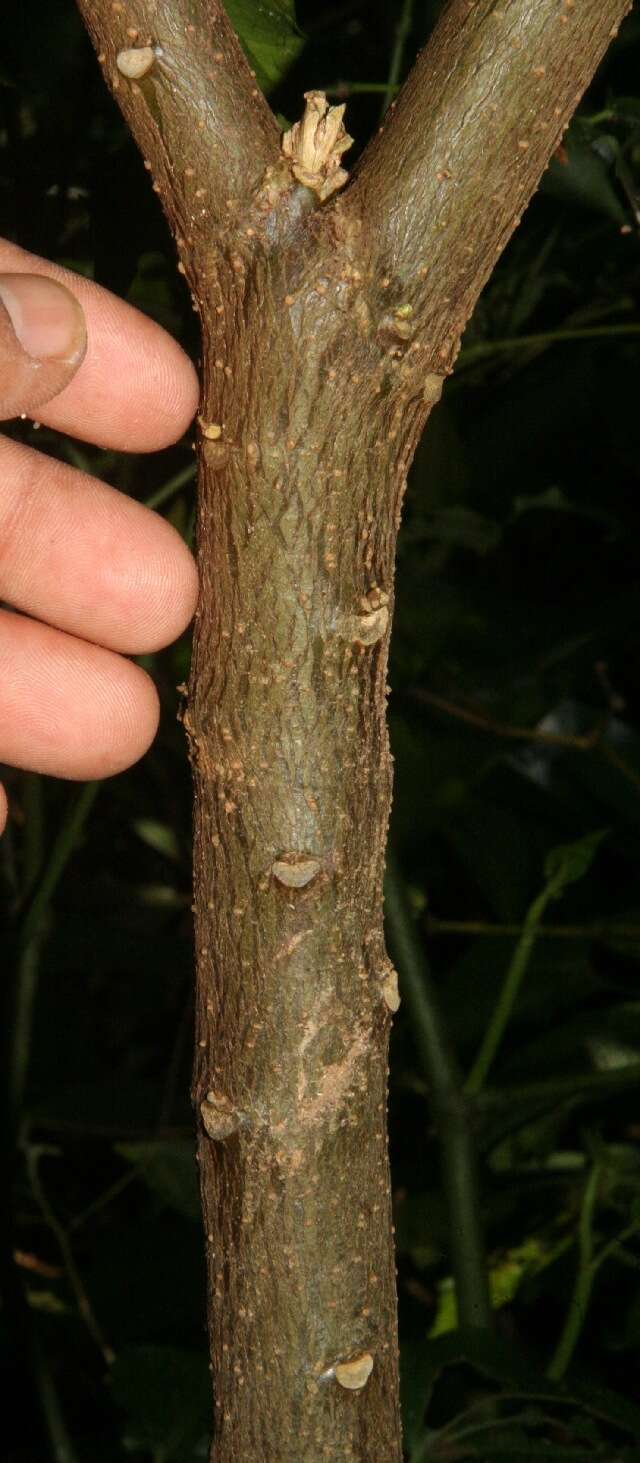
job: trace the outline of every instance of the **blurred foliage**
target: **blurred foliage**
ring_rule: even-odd
[[[392,837],[415,928],[457,1063],[469,1074],[490,1030],[500,1033],[468,1100],[480,1164],[478,1208],[485,1229],[495,1329],[459,1327],[451,1282],[452,1224],[440,1178],[440,1147],[409,999],[395,1022],[392,1049],[391,1139],[398,1243],[405,1433],[408,1459],[575,1459],[622,1463],[640,1459],[638,1360],[640,1341],[640,995],[640,710],[638,560],[640,293],[640,15],[623,27],[468,325],[458,366],[415,457],[401,535],[391,703],[396,782]],[[5,1205],[1,1348],[7,1395],[16,1403],[3,1428],[7,1463],[39,1463],[43,1459],[192,1463],[207,1456],[208,1402],[202,1263],[188,1097],[191,1035],[190,788],[175,689],[189,670],[187,640],[148,659],[165,712],[156,746],[133,772],[87,791],[8,773],[13,815],[0,854],[7,959],[19,996],[9,1076],[20,1102],[18,1159],[4,1154],[16,1208]],[[99,280],[153,315],[198,355],[193,315],[157,204],[137,154],[105,90],[71,1],[22,0],[5,8],[0,63],[0,191],[3,234]],[[286,0],[228,0],[254,65],[281,116],[298,116],[301,91],[319,85],[349,102],[349,129],[363,145],[437,15],[439,3],[332,0]],[[191,442],[134,462],[23,424],[14,429],[25,440],[156,504],[189,540],[194,519]]]

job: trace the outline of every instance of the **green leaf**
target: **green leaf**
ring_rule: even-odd
[[[640,97],[629,96],[615,98],[610,105],[610,109],[616,117],[622,117],[633,121],[640,125]]]
[[[140,818],[133,821],[134,829],[139,838],[156,852],[173,861],[179,861],[180,857],[179,845],[174,830],[168,825],[152,819]]]
[[[625,210],[611,181],[607,164],[592,148],[577,137],[575,130],[569,133],[565,148],[567,161],[552,160],[542,181],[540,190],[557,198],[562,202],[570,203],[608,217],[618,224],[624,224],[626,217]]]
[[[612,122],[625,121],[633,125],[640,126],[640,98],[631,96],[614,97],[609,102],[604,113],[597,114],[593,116],[582,116],[580,120],[586,127],[597,127],[605,120]]]
[[[296,59],[304,43],[296,25],[294,0],[225,0],[225,7],[254,69],[260,86],[266,91],[273,89],[282,79]]]
[[[155,909],[181,909],[190,905],[191,899],[189,895],[167,885],[159,884],[145,884],[137,886],[135,893],[138,900],[142,904]]]
[[[492,1309],[497,1310],[510,1303],[514,1298],[524,1278],[545,1268],[550,1261],[550,1253],[539,1238],[531,1236],[521,1244],[499,1255],[491,1265],[489,1273],[490,1292]],[[447,1276],[438,1283],[438,1307],[434,1322],[429,1332],[429,1339],[433,1340],[455,1330],[457,1326],[457,1308],[453,1278]]]
[[[512,1392],[529,1396],[536,1390],[548,1391],[547,1384],[516,1348],[492,1332],[479,1328],[463,1328],[429,1341],[426,1345],[423,1358],[424,1378],[426,1396],[425,1407],[429,1403],[436,1382],[447,1367],[463,1364],[471,1365],[482,1374]]]
[[[595,1385],[591,1382],[583,1382],[572,1378],[570,1386],[567,1390],[568,1396],[577,1402],[587,1411],[611,1425],[632,1434],[637,1439],[640,1435],[640,1408],[623,1395]]]
[[[535,510],[570,511],[572,506],[563,490],[556,486],[552,486],[540,492],[533,495],[516,495],[513,501],[512,516],[514,520],[528,511]]]
[[[27,1289],[26,1296],[29,1309],[50,1315],[67,1315],[69,1308],[62,1299],[50,1290],[32,1288]]]
[[[557,486],[551,486],[541,492],[533,494],[517,495],[513,502],[511,521],[514,522],[527,513],[543,511],[561,512],[602,524],[603,528],[607,530],[607,539],[614,539],[619,531],[619,526],[615,518],[610,514],[586,507],[569,499],[564,490]]]
[[[501,1089],[485,1090],[477,1100],[482,1114],[478,1141],[481,1152],[491,1152],[497,1144],[563,1103],[565,1114],[578,1108],[613,1099],[628,1087],[637,1087],[640,1076],[640,1062],[611,1071],[583,1073],[534,1082],[522,1087],[508,1086]]]
[[[130,1142],[114,1144],[116,1152],[139,1170],[140,1175],[151,1190],[161,1198],[168,1206],[189,1218],[199,1220],[200,1210],[197,1188],[194,1149],[192,1141],[168,1141]]]
[[[111,1370],[110,1379],[114,1398],[129,1419],[125,1443],[129,1449],[146,1448],[153,1450],[154,1457],[165,1463],[192,1458],[194,1447],[210,1430],[210,1381],[205,1354],[171,1347],[147,1345],[127,1348],[120,1352]]]
[[[461,504],[455,504],[450,507],[437,508],[429,514],[425,527],[425,536],[434,541],[470,550],[480,555],[488,553],[499,545],[502,535],[500,524],[483,516],[476,511]]]
[[[559,897],[568,885],[578,881],[587,873],[593,862],[599,847],[609,830],[605,829],[596,831],[573,843],[558,846],[550,851],[545,861],[544,871],[550,890],[554,897]]]
[[[512,1396],[528,1397],[558,1405],[576,1407],[618,1429],[629,1432],[636,1438],[640,1437],[640,1408],[618,1393],[597,1386],[591,1381],[584,1383],[572,1377],[570,1385],[552,1383],[534,1367],[510,1340],[479,1328],[465,1328],[429,1343],[425,1355],[425,1388],[428,1400],[436,1381],[447,1366],[467,1363]]]

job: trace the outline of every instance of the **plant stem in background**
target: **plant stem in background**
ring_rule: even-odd
[[[556,938],[578,940],[604,940],[616,938],[640,943],[640,924],[627,924],[613,920],[581,925],[539,925],[536,938]],[[464,936],[474,936],[508,938],[522,935],[524,923],[495,924],[487,921],[441,919],[427,911],[426,918],[427,932],[432,935],[457,934]]]
[[[598,1189],[602,1174],[602,1163],[596,1159],[593,1164],[584,1190],[578,1230],[578,1266],[574,1287],[562,1333],[546,1373],[551,1381],[560,1381],[567,1371],[586,1318],[586,1313],[597,1267],[593,1258],[593,1219],[597,1201]]]
[[[356,82],[345,82],[326,87],[326,95],[340,101],[354,95],[386,95],[389,91],[389,83],[387,81],[378,83]],[[399,89],[395,86],[394,93]]]
[[[40,1420],[54,1463],[76,1463],[76,1458],[67,1433],[54,1384],[34,1327],[18,1269],[14,1262],[15,1228],[14,1195],[19,1152],[17,1142],[23,1118],[41,950],[51,901],[66,866],[76,846],[100,784],[88,783],[73,800],[59,830],[46,865],[40,875],[43,841],[42,780],[33,778],[27,782],[30,824],[25,846],[22,899],[25,909],[15,942],[15,982],[7,997],[6,1025],[13,1035],[8,1047],[2,1105],[2,1154],[3,1194],[0,1243],[4,1308],[15,1339],[16,1355],[32,1375],[40,1405]]]
[[[41,943],[45,933],[47,916],[53,895],[68,862],[76,847],[100,785],[93,782],[86,784],[73,800],[56,836],[44,871],[25,913],[18,935],[18,943],[13,1040],[8,1077],[8,1104],[10,1125],[15,1133],[20,1120],[27,1078]]]
[[[590,1095],[613,1093],[620,1089],[637,1087],[640,1080],[640,1062],[631,1062],[617,1069],[582,1073],[562,1078],[556,1077],[531,1082],[521,1086],[511,1085],[499,1089],[485,1088],[475,1096],[479,1109],[489,1111],[518,1104],[540,1104],[543,1110],[558,1100],[564,1100],[583,1095],[588,1099]]]
[[[591,865],[606,831],[598,830],[571,844],[563,845],[551,850],[545,862],[546,883],[541,892],[532,903],[527,914],[494,1010],[475,1061],[465,1084],[465,1091],[476,1094],[483,1085],[503,1038],[517,999],[544,913],[549,902],[560,897],[567,886],[583,877]]]
[[[68,1282],[73,1294],[81,1317],[108,1366],[114,1361],[114,1353],[103,1332],[92,1305],[76,1263],[68,1233],[53,1209],[43,1185],[40,1170],[40,1160],[50,1151],[37,1144],[32,1144],[27,1136],[22,1144],[30,1186],[35,1200],[39,1207],[45,1222],[55,1238],[60,1252]]]
[[[627,336],[631,338],[640,334],[640,325],[632,322],[597,326],[559,329],[547,332],[480,342],[468,346],[461,351],[456,370],[465,369],[493,356],[529,349],[545,349],[560,343],[614,338]]]
[[[20,894],[20,904],[22,908],[26,906],[34,890],[42,864],[45,838],[44,815],[43,778],[38,774],[24,774],[22,803],[24,818],[21,843],[21,859],[22,871]]]
[[[44,1419],[53,1463],[80,1463],[65,1423],[58,1396],[49,1366],[40,1345],[34,1338],[33,1351],[33,1367],[42,1414]]]
[[[395,31],[390,66],[381,109],[381,118],[383,118],[397,91],[403,64],[406,43],[411,28],[413,11],[413,0],[403,0],[402,8],[400,13]]]
[[[600,1183],[604,1173],[604,1161],[597,1157],[592,1165],[582,1199],[578,1229],[578,1263],[575,1281],[564,1325],[557,1345],[547,1370],[547,1377],[556,1383],[563,1379],[569,1367],[584,1326],[595,1278],[602,1264],[619,1250],[629,1238],[636,1234],[640,1225],[640,1219],[634,1219],[594,1254],[594,1220]]]
[[[484,1084],[503,1038],[523,981],[543,914],[553,893],[546,888],[533,902],[526,917],[520,938],[517,943],[497,1002],[474,1063],[465,1084],[466,1091],[470,1094],[476,1094]]]
[[[165,483],[144,500],[144,506],[156,510],[168,500],[184,486],[195,479],[196,473],[196,462],[190,462],[176,473]]]
[[[417,934],[396,860],[391,852],[388,857],[385,884],[385,913],[390,947],[398,967],[401,991],[411,1018],[412,1032],[428,1082],[441,1146],[444,1179],[448,1205],[451,1242],[451,1261],[456,1294],[458,1322],[461,1327],[491,1327],[491,1318],[488,1273],[480,1216],[480,1193],[471,1106],[463,1090],[462,1078],[443,1023],[426,957]]]

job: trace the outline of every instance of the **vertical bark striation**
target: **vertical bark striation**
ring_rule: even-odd
[[[406,343],[378,333],[387,306],[376,297],[355,230],[337,214],[328,226],[315,228],[311,250],[297,233],[274,260],[258,252],[244,271],[230,269],[226,310],[234,326],[206,336],[205,394],[202,416],[199,546],[203,578],[187,723],[196,785],[196,922],[200,971],[194,1101],[201,1116],[200,1159],[212,1303],[218,1463],[253,1456],[286,1460],[399,1459],[395,1295],[385,1121],[387,1037],[396,992],[382,937],[382,878],[391,781],[385,719],[387,650],[397,516],[411,437],[418,433],[429,404],[399,374]],[[373,1370],[361,1391],[341,1386],[334,1367],[370,1356]],[[264,1389],[258,1402],[252,1394],[258,1377]]]
[[[514,231],[599,62],[633,0],[450,0],[379,133],[370,141],[351,186],[351,197],[377,232],[379,254],[403,299],[410,302],[419,329],[446,343],[459,338],[483,286]]]

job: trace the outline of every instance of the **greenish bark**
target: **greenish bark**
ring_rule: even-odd
[[[340,142],[321,160],[282,142],[218,0],[79,0],[108,79],[150,166],[203,324],[203,379],[199,442],[198,554],[201,586],[188,705],[184,714],[195,783],[194,865],[197,954],[195,1101],[209,1280],[209,1328],[216,1414],[214,1463],[316,1463],[323,1458],[396,1463],[401,1459],[393,1250],[385,1121],[388,1030],[397,990],[382,936],[382,876],[392,777],[385,722],[386,670],[396,536],[407,469],[482,285],[517,221],[628,0],[454,0],[350,184],[327,194],[338,178]]]

